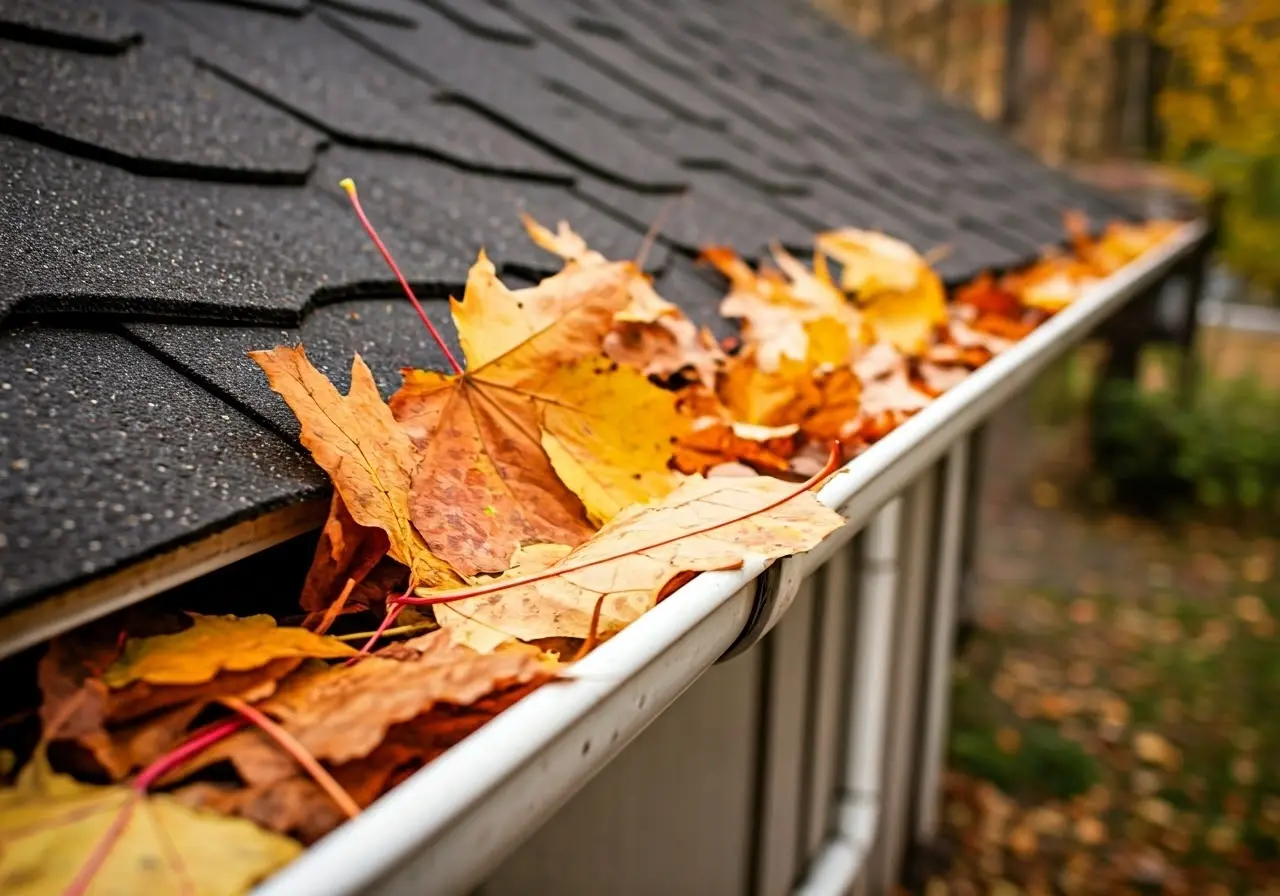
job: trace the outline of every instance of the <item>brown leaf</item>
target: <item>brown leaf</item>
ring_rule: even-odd
[[[805,435],[817,440],[829,440],[836,437],[844,425],[858,416],[862,390],[848,367],[819,370],[800,362],[783,360],[773,372],[763,370],[756,363],[752,352],[748,351],[730,359],[721,382],[720,395],[729,416],[734,421],[772,428],[797,425]]]
[[[752,479],[690,479],[661,501],[625,509],[589,541],[545,568],[564,572],[541,581],[514,584],[506,589],[435,606],[436,618],[444,630],[457,632],[460,640],[484,651],[495,650],[511,638],[527,642],[556,637],[586,638],[594,610],[603,595],[598,631],[603,638],[616,633],[652,606],[666,585],[681,573],[738,568],[750,556],[772,559],[810,549],[841,524],[839,515],[819,504],[810,491],[795,495],[795,486],[764,477]],[[683,533],[694,533],[665,544],[655,544]],[[716,523],[728,523],[706,532],[698,531]],[[576,568],[594,560],[605,560],[587,568]],[[795,497],[770,508],[787,494]]]
[[[765,427],[749,424],[728,422],[715,417],[706,417],[694,422],[693,428],[680,439],[675,448],[674,463],[684,473],[705,473],[714,466],[728,462],[741,461],[762,472],[781,473],[789,468],[788,458],[795,452],[795,436],[799,429],[797,423],[781,427]]]
[[[535,287],[557,307],[559,315],[514,346],[491,345],[484,329],[468,335],[484,363],[479,366],[468,351],[469,370],[458,377],[411,370],[391,403],[396,416],[420,446],[420,461],[413,479],[413,521],[433,551],[465,575],[503,570],[518,543],[533,540],[578,543],[592,531],[582,510],[595,520],[605,520],[621,506],[668,490],[676,482],[669,470],[670,436],[686,425],[671,394],[650,383],[639,371],[610,362],[599,354],[601,341],[612,325],[614,314],[626,306],[638,270],[632,263],[614,262],[591,266],[573,265]],[[483,261],[474,266],[463,306],[471,305],[477,322],[486,317],[478,311],[506,288],[485,278]],[[525,305],[535,305],[545,299],[529,296]],[[505,341],[513,335],[509,329],[498,334]],[[633,426],[636,419],[646,420],[646,427]]]
[[[61,752],[63,760],[89,773],[100,772],[117,781],[156,759],[185,739],[190,724],[208,704],[228,695],[257,700],[270,694],[276,682],[299,664],[299,658],[283,658],[245,672],[223,673],[212,680],[194,685],[157,686],[141,680],[112,691],[96,675],[115,660],[116,641],[83,631],[54,639],[38,665],[38,681],[43,697],[40,709],[45,738],[62,747],[74,743],[84,754]]]
[[[731,250],[723,247],[712,247],[703,250],[702,256],[730,280],[731,288],[720,309],[723,316],[742,320],[744,342],[753,353],[754,363],[765,373],[776,373],[787,363],[796,364],[840,366],[849,362],[855,348],[867,341],[868,331],[862,315],[831,282],[824,266],[816,266],[813,273],[778,246],[772,252],[782,271],[762,270],[757,273]]]
[[[429,586],[459,582],[446,564],[432,555],[409,519],[409,493],[411,477],[417,462],[411,441],[383,402],[368,367],[358,355],[354,358],[349,393],[345,397],[310,363],[301,347],[280,346],[273,350],[252,352],[249,356],[263,368],[273,389],[285,399],[301,423],[301,441],[330,477],[354,523],[386,532],[391,556],[410,569],[413,581]]]
[[[350,579],[358,586],[389,549],[389,541],[384,531],[377,528],[362,526],[352,518],[339,493],[334,492],[329,514],[318,541],[312,563],[304,584],[300,603],[303,609],[314,613],[324,611],[336,600]]]
[[[527,653],[501,653],[485,657],[454,641],[447,632],[433,632],[396,647],[398,656],[410,649],[419,651],[416,658],[406,661],[375,655],[353,666],[307,669],[285,681],[275,695],[259,704],[259,708],[276,718],[315,758],[341,763],[369,755],[382,741],[390,726],[410,720],[439,704],[467,705],[489,694],[514,685],[545,681],[553,675],[551,669]]]

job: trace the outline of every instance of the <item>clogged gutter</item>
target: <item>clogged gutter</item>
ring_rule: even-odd
[[[14,785],[0,795],[1,880],[37,881],[39,892],[91,892],[98,877],[137,892],[241,893],[518,700],[559,676],[700,572],[738,568],[812,549],[843,522],[813,494],[838,462],[850,460],[1107,277],[1175,233],[1175,223],[1111,224],[1096,240],[1069,218],[1070,249],[1013,274],[981,277],[946,300],[940,279],[913,249],[881,235],[848,229],[819,235],[811,267],[779,249],[757,270],[726,250],[709,246],[703,257],[730,281],[722,312],[742,323],[738,344],[722,347],[656,292],[635,262],[604,260],[564,223],[555,232],[527,221],[534,242],[565,259],[563,271],[526,290],[508,290],[482,252],[453,311],[463,355],[452,374],[407,369],[403,387],[385,404],[358,357],[345,397],[311,366],[301,348],[277,347],[253,356],[302,422],[303,442],[335,482],[334,501],[302,594],[299,619],[196,617],[174,624],[136,614],[110,618],[53,641],[40,664],[39,740],[33,750],[9,727],[0,743],[24,762]]]

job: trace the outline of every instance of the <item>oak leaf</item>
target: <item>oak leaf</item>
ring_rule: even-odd
[[[252,885],[297,856],[302,849],[292,840],[263,830],[246,821],[192,810],[168,795],[148,795],[129,787],[88,785],[52,771],[40,751],[23,770],[15,787],[0,792],[0,886],[11,896],[53,896],[68,891],[88,876],[87,894],[187,893],[193,896],[229,896],[247,891]],[[87,865],[105,842],[111,847],[96,869]],[[125,824],[112,844],[113,830],[123,817]]]
[[[435,631],[349,666],[304,669],[284,682],[274,695],[257,706],[278,720],[314,757],[338,764],[366,756],[381,744],[389,727],[416,717],[438,705],[466,706],[488,695],[513,686],[545,681],[554,676],[554,669],[529,652],[508,652],[481,656],[467,646],[455,642],[447,632]]]
[[[409,518],[409,494],[411,479],[417,461],[409,438],[381,398],[370,370],[358,355],[353,360],[350,389],[345,397],[310,363],[301,347],[280,346],[272,350],[251,352],[249,356],[263,368],[273,389],[285,399],[301,423],[301,441],[328,474],[353,521],[361,526],[380,529],[387,535],[391,557],[409,568],[412,582],[433,585],[459,581],[445,563],[433,556]]]
[[[620,506],[666,492],[677,481],[668,467],[671,439],[684,423],[672,394],[650,383],[639,371],[610,362],[599,353],[615,313],[625,307],[636,267],[625,261],[567,268],[533,288],[557,301],[556,316],[514,346],[506,345],[517,334],[509,328],[500,332],[497,346],[482,328],[466,334],[468,371],[453,376],[420,370],[405,371],[405,382],[390,402],[396,418],[418,445],[419,462],[413,477],[412,521],[434,553],[463,575],[504,570],[515,547],[526,540],[577,544],[593,531],[583,512],[597,520],[607,519]],[[473,266],[463,306],[472,303],[478,329],[485,305],[507,288],[488,276],[492,266],[482,259]]]
[[[945,293],[941,280],[922,256],[905,243],[882,234],[850,228],[820,233],[816,240],[817,249],[843,265],[841,288],[856,294],[877,339],[889,341],[907,354],[920,354],[928,344],[935,327],[947,321]]]
[[[121,656],[103,675],[103,682],[110,688],[122,688],[138,680],[160,685],[197,684],[208,681],[223,671],[235,672],[259,668],[275,660],[295,658],[341,658],[353,656],[357,652],[346,643],[299,628],[278,626],[272,617],[264,614],[249,617],[193,615],[191,627],[181,632],[128,641]]]
[[[750,557],[775,559],[811,549],[843,522],[839,515],[820,504],[811,492],[794,493],[797,486],[766,477],[710,480],[695,476],[658,502],[626,508],[587,542],[546,566],[544,573],[564,572],[539,581],[514,583],[507,589],[438,605],[434,608],[441,627],[478,650],[495,650],[511,639],[528,642],[551,638],[587,638],[593,613],[603,595],[598,626],[599,637],[610,637],[649,609],[672,581],[693,572],[738,568]],[[576,568],[595,559],[604,561],[585,568]],[[709,531],[699,531],[718,523],[726,523]]]

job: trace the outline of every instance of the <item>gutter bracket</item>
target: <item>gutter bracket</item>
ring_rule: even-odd
[[[780,620],[794,602],[804,577],[804,570],[792,557],[788,557],[771,563],[756,579],[753,605],[746,624],[738,637],[726,650],[717,662],[725,662],[748,650],[764,637]]]

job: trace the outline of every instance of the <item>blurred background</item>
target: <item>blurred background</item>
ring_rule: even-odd
[[[911,64],[924,78],[1010,133],[1041,158],[1138,198],[1153,218],[1198,206],[1220,226],[1198,307],[1178,285],[1149,295],[1051,371],[989,427],[970,628],[957,663],[945,811],[949,854],[915,869],[912,888],[929,894],[1100,893],[1280,893],[1280,587],[1276,572],[1280,511],[1280,3],[1263,0],[819,0],[826,11]]]

